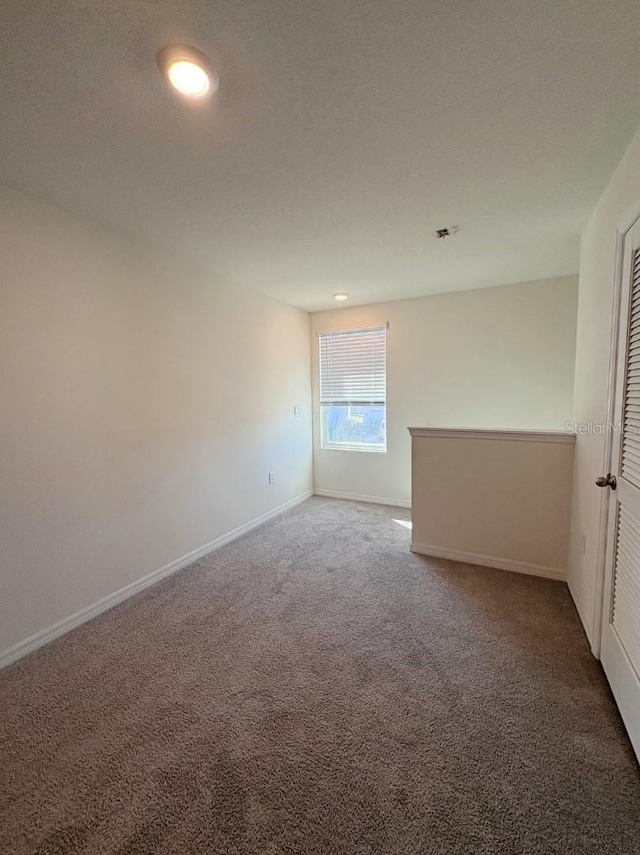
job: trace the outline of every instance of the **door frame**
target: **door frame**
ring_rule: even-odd
[[[615,256],[613,274],[613,289],[611,313],[608,376],[607,388],[606,425],[612,425],[615,417],[615,396],[617,376],[618,354],[621,330],[620,317],[623,269],[624,240],[627,234],[640,218],[640,199],[619,222],[616,232]],[[598,534],[597,567],[593,617],[592,618],[593,635],[591,648],[595,658],[600,659],[603,627],[603,621],[608,617],[608,605],[606,613],[604,599],[605,591],[609,520],[609,490],[601,490]],[[614,431],[608,428],[604,433],[603,461],[600,474],[605,474],[611,471]]]

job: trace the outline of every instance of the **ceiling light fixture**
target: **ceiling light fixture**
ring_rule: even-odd
[[[195,48],[184,45],[168,45],[158,53],[157,60],[160,71],[172,87],[180,94],[190,99],[199,100],[214,93],[218,87],[218,79],[207,57]]]
[[[345,292],[338,292],[333,294],[333,298],[337,301],[339,302],[343,302],[349,299],[349,294]]]

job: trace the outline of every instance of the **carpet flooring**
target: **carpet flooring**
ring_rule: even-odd
[[[468,855],[640,853],[640,774],[599,665],[592,657],[564,584],[410,554],[407,511],[316,497],[60,639],[0,673],[0,851],[12,855],[197,853],[334,855]]]

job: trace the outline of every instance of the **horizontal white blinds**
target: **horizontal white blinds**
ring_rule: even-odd
[[[370,404],[384,404],[386,397],[386,325],[362,330],[319,333],[320,377],[320,403],[324,405]]]
[[[633,260],[631,302],[629,321],[629,351],[627,355],[622,446],[622,459],[621,472],[624,478],[636,486],[640,488],[640,352],[637,348],[640,344],[640,249],[636,249]]]

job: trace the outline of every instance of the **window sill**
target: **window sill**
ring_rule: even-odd
[[[326,450],[374,453],[387,453],[387,446],[382,446],[362,444],[334,443],[326,443],[321,445],[321,450]]]

